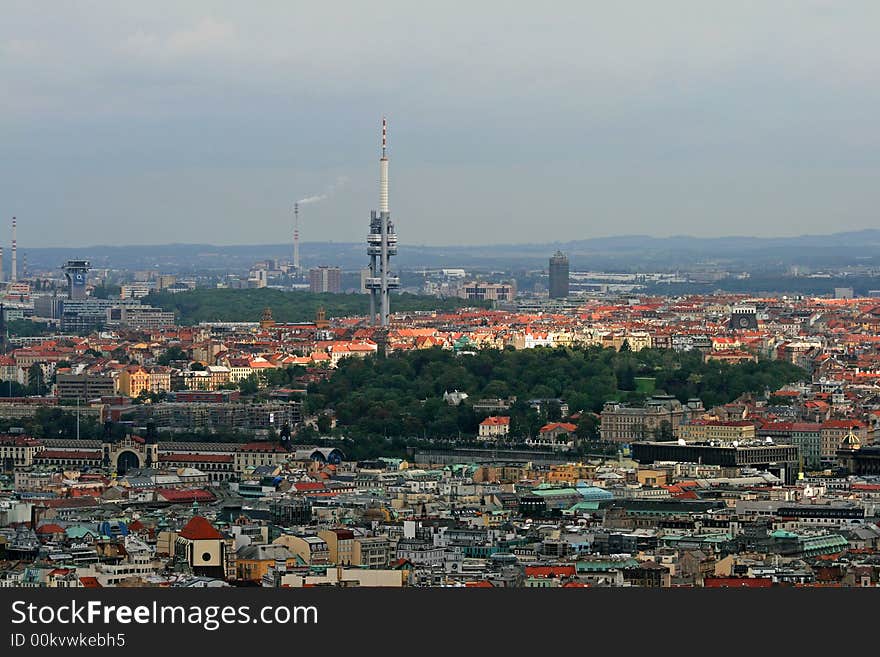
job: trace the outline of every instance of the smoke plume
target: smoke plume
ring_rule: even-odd
[[[325,200],[334,194],[334,193],[347,184],[348,178],[344,176],[339,176],[336,181],[327,188],[324,193],[304,198],[297,201],[298,205],[303,205],[321,202],[321,201]]]

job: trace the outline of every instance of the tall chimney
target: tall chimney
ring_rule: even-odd
[[[10,280],[13,282],[17,282],[17,249],[16,232],[17,222],[15,217],[12,218],[12,242],[11,247],[12,251],[11,270],[11,276]]]
[[[294,222],[293,245],[294,249],[293,254],[293,265],[295,272],[295,276],[300,277],[300,264],[299,241],[299,220],[298,203],[295,203],[294,208]]]

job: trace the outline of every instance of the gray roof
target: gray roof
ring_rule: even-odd
[[[241,560],[257,560],[261,561],[282,559],[284,560],[293,559],[294,555],[284,545],[249,545],[241,547],[237,552],[237,558]]]

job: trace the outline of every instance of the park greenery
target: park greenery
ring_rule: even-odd
[[[670,394],[684,402],[691,398],[700,398],[708,408],[732,401],[747,392],[762,395],[805,377],[805,371],[787,362],[766,360],[732,365],[716,361],[704,362],[701,353],[648,349],[637,352],[598,348],[545,348],[521,350],[482,350],[474,354],[459,354],[437,348],[362,359],[344,359],[326,381],[310,385],[306,402],[307,414],[335,413],[337,434],[349,437],[416,438],[439,440],[474,439],[484,415],[474,411],[473,402],[486,398],[517,398],[510,411],[512,438],[521,439],[535,435],[545,422],[562,419],[559,400],[567,402],[569,414],[577,414],[578,437],[588,440],[598,439],[598,417],[604,403],[613,400],[640,405],[650,394]],[[468,398],[458,406],[448,404],[442,396],[455,390],[467,393]],[[534,400],[546,400],[541,404],[530,404]]]
[[[26,435],[37,438],[74,438],[78,435],[83,439],[99,439],[103,434],[103,426],[95,414],[84,411],[79,416],[79,432],[77,432],[77,413],[75,409],[64,407],[42,407],[35,410],[34,416],[19,418],[0,418],[0,432],[7,433],[11,430],[19,429]],[[123,429],[120,425],[116,430],[120,433]]]
[[[7,321],[6,326],[9,337],[34,337],[47,335],[52,332],[48,323],[33,321],[29,319],[14,319]]]
[[[145,303],[175,312],[178,323],[182,325],[191,325],[206,321],[259,321],[265,308],[271,308],[274,320],[278,322],[305,322],[314,320],[317,310],[324,307],[327,317],[366,315],[369,311],[369,296],[362,294],[349,294],[313,293],[305,291],[287,291],[265,288],[243,289],[219,289],[199,288],[191,291],[176,293],[154,292],[144,298]],[[393,307],[396,312],[432,311],[448,311],[463,307],[486,307],[489,302],[470,301],[456,298],[441,299],[434,297],[403,293],[394,296]]]
[[[511,442],[521,442],[548,421],[569,420],[576,424],[580,452],[600,452],[598,414],[607,400],[641,405],[651,394],[670,394],[682,401],[699,397],[708,409],[734,400],[747,392],[762,397],[804,377],[806,373],[788,362],[768,360],[736,364],[705,362],[701,353],[646,349],[636,352],[626,349],[544,347],[524,350],[504,349],[462,353],[437,348],[343,360],[327,379],[309,385],[303,415],[313,418],[317,426],[305,425],[295,432],[294,443],[339,445],[351,459],[380,456],[406,456],[406,447],[439,446],[477,442],[478,424],[487,414],[474,411],[474,402],[483,399],[517,399],[506,414],[511,416]],[[6,421],[0,432],[16,425],[34,437],[76,436],[76,412],[71,407],[39,408],[33,417]],[[238,384],[249,402],[268,397],[272,389],[301,386],[302,367],[271,370],[263,382],[253,377]],[[162,435],[161,440],[191,440],[219,442],[244,442],[253,438],[249,432],[204,430]],[[28,384],[7,383],[0,388],[1,396],[44,395],[47,384],[38,365],[28,371]],[[94,417],[84,412],[80,416],[79,435],[83,438],[98,438],[103,430]],[[467,393],[467,398],[458,405],[448,404],[443,393],[455,391]],[[568,405],[568,417],[563,415],[561,403]],[[331,418],[335,416],[336,426],[331,431]],[[780,401],[770,394],[771,404]]]

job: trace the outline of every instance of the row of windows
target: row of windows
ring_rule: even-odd
[[[225,471],[232,471],[232,463],[198,463],[184,462],[164,461],[162,462],[176,468],[187,467],[194,467],[203,471],[214,471],[218,470]]]

